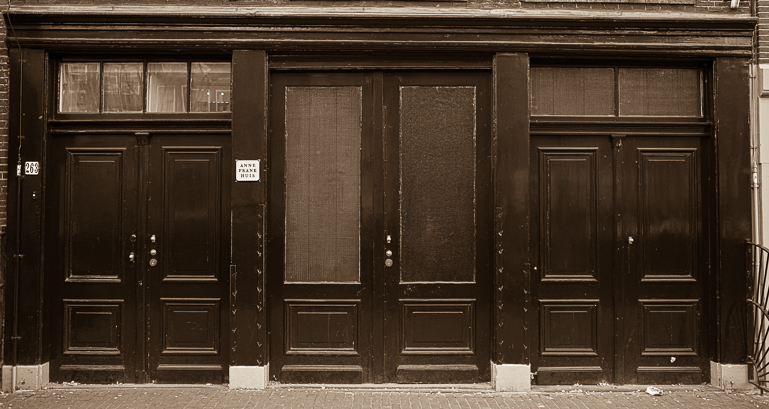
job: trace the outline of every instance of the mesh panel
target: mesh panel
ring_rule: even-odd
[[[400,157],[401,191],[400,215],[401,219],[401,280],[405,282],[456,281],[475,281],[475,118],[476,110],[475,89],[471,87],[401,87]]]
[[[627,68],[619,69],[620,115],[626,116],[669,116],[702,117],[701,75],[698,69]]]
[[[614,68],[577,68],[535,67],[531,69],[532,85],[532,115],[589,116],[609,116],[614,115]]]
[[[359,280],[360,182],[361,112],[362,93],[360,87],[287,87],[286,92],[286,262],[285,280],[289,282],[355,282]]]

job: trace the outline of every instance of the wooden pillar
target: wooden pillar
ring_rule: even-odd
[[[267,380],[266,367],[268,362],[266,320],[264,255],[264,234],[266,163],[268,96],[268,69],[266,51],[233,51],[232,132],[232,147],[233,169],[237,160],[261,160],[261,177],[259,182],[234,182],[232,189],[231,214],[232,254],[230,272],[230,331],[230,386],[263,388]]]
[[[13,350],[15,342],[12,338],[15,324],[18,336],[16,340],[18,365],[38,366],[49,360],[50,341],[43,346],[44,340],[42,327],[43,311],[43,285],[41,263],[42,176],[44,172],[44,143],[46,116],[46,56],[44,51],[12,48],[10,52],[10,72],[11,78],[9,124],[9,144],[8,221],[5,250],[6,300],[4,335],[4,368],[14,364]],[[20,142],[22,170],[24,162],[35,161],[41,165],[39,174],[17,177],[16,172]],[[16,281],[18,280],[18,297],[14,297]],[[21,182],[21,196],[16,192]],[[41,385],[26,385],[32,388]],[[16,200],[21,198],[19,207]],[[13,298],[17,298],[16,306]]]
[[[714,89],[715,135],[714,142],[716,167],[716,226],[717,230],[715,262],[711,273],[712,299],[715,305],[713,321],[716,341],[712,360],[718,364],[744,364],[746,355],[745,300],[746,296],[745,263],[745,240],[751,238],[750,169],[750,112],[749,59],[725,57],[714,60]]]
[[[527,323],[529,270],[529,158],[529,59],[527,54],[497,54],[494,61],[494,130],[493,137],[495,157],[495,262],[494,308],[495,320],[494,363],[498,365],[514,364],[519,365],[517,372],[519,378],[525,375],[525,382],[529,380],[528,367],[529,361]],[[497,385],[498,390],[521,389],[517,387],[507,388]],[[498,374],[495,370],[494,377],[499,378]]]

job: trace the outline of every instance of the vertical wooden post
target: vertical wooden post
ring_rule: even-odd
[[[46,55],[44,50],[10,49],[11,86],[10,93],[9,132],[9,145],[8,226],[5,253],[7,270],[6,293],[6,308],[4,365],[13,365],[13,352],[14,342],[17,347],[17,365],[40,365],[49,359],[50,342],[46,342],[47,348],[43,347],[43,330],[42,326],[44,282],[41,265],[42,237],[42,176],[45,172],[44,143],[46,124],[47,79]],[[42,165],[39,174],[23,177],[23,182],[16,174],[20,142],[22,171],[24,162],[37,161]],[[18,301],[14,302],[14,287],[18,279]],[[17,340],[12,340],[14,324],[17,328]],[[21,196],[17,191],[18,183],[22,183]]]
[[[266,51],[233,51],[232,134],[232,165],[234,170],[236,160],[261,160],[261,178],[259,182],[233,182],[231,200],[231,235],[232,251],[230,273],[230,331],[230,365],[237,367],[264,367],[268,364],[266,325],[264,251],[265,183],[268,171],[266,151],[267,142],[268,86],[268,69]],[[263,385],[245,385],[237,378],[233,383],[233,372],[231,368],[231,386],[246,387],[263,387]]]
[[[719,364],[744,364],[746,352],[745,345],[746,332],[745,325],[745,240],[751,238],[750,169],[750,114],[749,59],[725,57],[715,59],[714,72],[714,84],[715,136],[714,141],[716,165],[716,204],[717,250],[714,268],[711,276],[716,316],[712,318],[715,322],[716,343],[712,359]]]
[[[526,329],[528,325],[526,320],[528,305],[529,245],[529,95],[529,59],[527,54],[497,54],[494,61],[494,80],[493,143],[496,160],[494,172],[495,220],[495,258],[494,311],[495,315],[494,360],[495,364],[529,364],[529,358]]]

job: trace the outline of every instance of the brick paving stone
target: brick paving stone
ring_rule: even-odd
[[[528,393],[499,393],[486,390],[452,391],[406,390],[371,390],[330,388],[303,388],[281,387],[260,391],[230,390],[222,386],[188,387],[122,387],[55,387],[33,392],[29,391],[0,395],[0,409],[178,409],[305,408],[326,408],[423,409],[464,408],[517,409],[596,409],[621,408],[650,409],[663,408],[667,409],[686,408],[706,409],[713,408],[746,409],[750,408],[769,409],[769,394],[761,395],[753,391],[729,392],[707,387],[669,390],[661,396],[650,396],[641,389],[632,391],[595,391],[576,389],[560,391],[551,390]]]

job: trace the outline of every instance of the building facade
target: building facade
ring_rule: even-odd
[[[711,383],[737,387],[747,382],[745,312],[746,242],[751,236],[751,67],[758,19],[751,3],[686,0],[639,2],[550,1],[494,2],[201,2],[96,4],[48,0],[12,4],[4,15],[8,32],[8,169],[8,221],[5,239],[5,315],[2,380],[5,389],[41,387],[48,382],[115,383],[227,383],[232,387],[264,388],[267,383],[492,383],[497,390],[526,390],[533,384]]]

